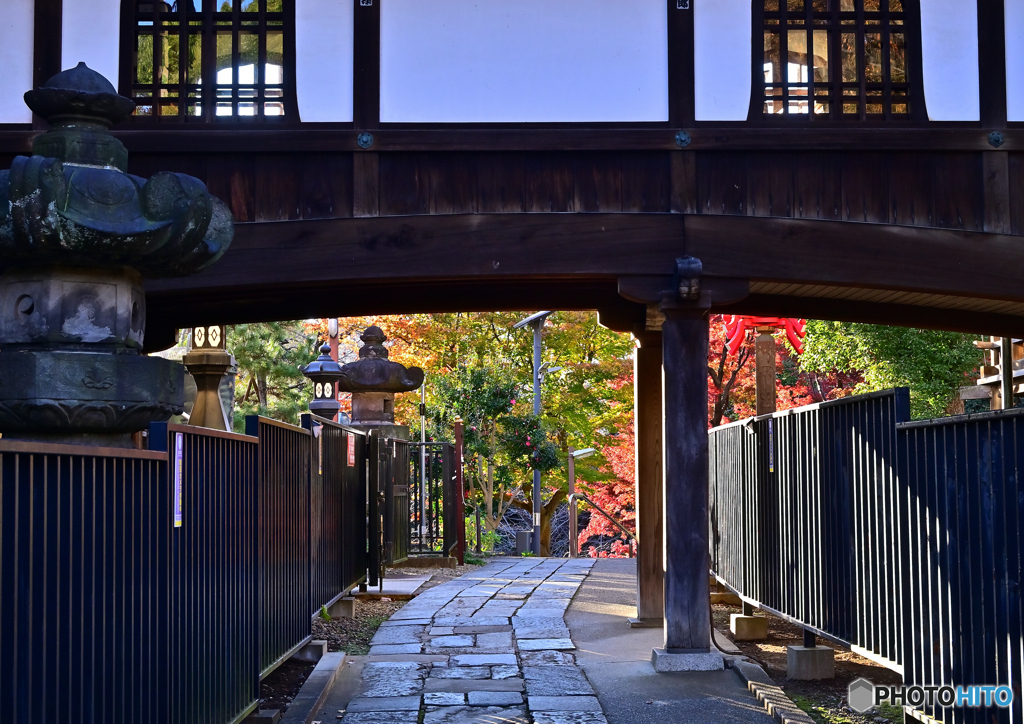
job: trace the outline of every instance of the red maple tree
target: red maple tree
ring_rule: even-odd
[[[753,339],[749,335],[735,355],[729,355],[726,348],[727,336],[722,315],[712,315],[710,319],[708,366],[708,428],[755,415],[756,383]],[[858,373],[824,376],[805,373],[800,370],[797,356],[782,335],[776,335],[777,409],[782,410],[848,395],[859,380]],[[635,478],[634,431],[631,423],[614,445],[607,447],[602,451],[608,464],[605,470],[613,479],[587,485],[591,498],[635,533]],[[630,555],[625,536],[596,511],[580,535],[581,550],[585,541],[591,541],[588,552],[593,557],[622,557]]]

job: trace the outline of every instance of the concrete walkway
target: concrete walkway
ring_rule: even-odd
[[[383,624],[372,641],[370,653],[362,664],[358,685],[353,687],[352,677],[343,677],[343,686],[352,687],[358,694],[348,702],[342,724],[417,724],[422,713],[425,724],[607,724],[593,690],[576,664],[573,645],[563,617],[572,599],[594,564],[594,560],[538,559],[502,559],[422,593]]]
[[[372,641],[369,657],[355,657],[338,679],[316,720],[342,718],[342,724],[541,724],[747,723],[767,724],[772,721],[732,671],[657,675],[650,663],[651,649],[661,644],[661,629],[628,629],[624,619],[635,615],[635,560],[500,559],[466,575],[423,592],[383,624]]]
[[[651,664],[652,649],[663,645],[663,629],[629,629],[624,620],[636,615],[636,559],[599,559],[568,610],[566,621],[577,649],[575,658],[598,695],[609,724],[720,723],[768,724],[774,721],[732,670],[706,672],[656,673]]]

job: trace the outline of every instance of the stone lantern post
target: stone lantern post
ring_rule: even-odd
[[[134,102],[118,95],[107,79],[81,64],[50,79],[43,87],[24,94],[27,105],[52,127],[34,140],[32,157],[16,156],[9,170],[0,171],[0,432],[6,438],[125,447],[131,446],[130,434],[183,410],[183,367],[175,362],[143,355],[146,309],[142,278],[191,275],[217,260],[226,251],[234,232],[230,211],[194,177],[161,172],[146,180],[127,174],[128,151],[108,130],[133,112]]]
[[[342,368],[332,357],[332,343],[328,342],[320,347],[320,356],[301,371],[313,384],[313,398],[309,404],[310,411],[322,418],[334,421],[340,409],[340,404],[337,400],[337,385],[342,376]]]
[[[359,359],[342,367],[337,390],[352,393],[352,426],[376,429],[385,437],[409,439],[409,430],[407,426],[395,425],[394,410],[395,393],[411,391],[419,388],[425,379],[423,370],[416,367],[409,368],[388,359],[388,351],[384,344],[387,338],[378,326],[369,326],[360,337],[364,344],[359,351]]]
[[[235,359],[226,349],[227,328],[221,325],[192,328],[190,351],[181,359],[196,382],[197,394],[189,420],[190,425],[225,431],[232,430],[231,406],[225,404],[222,392],[226,376],[233,389],[234,375],[227,375],[235,365]]]

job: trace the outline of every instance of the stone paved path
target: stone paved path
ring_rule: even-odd
[[[608,724],[593,690],[577,662],[564,617],[567,607],[593,565],[594,559],[524,559],[503,559],[420,594],[381,626],[371,643],[370,655],[363,670],[360,695],[351,701],[341,724],[417,724],[422,711],[424,724],[570,724]]]

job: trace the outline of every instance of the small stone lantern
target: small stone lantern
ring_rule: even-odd
[[[384,344],[387,338],[378,326],[369,326],[360,337],[364,344],[359,351],[359,359],[342,367],[337,390],[352,393],[352,425],[383,430],[390,437],[408,437],[408,429],[403,426],[395,426],[394,409],[395,394],[418,389],[423,383],[424,371],[416,367],[409,368],[388,359],[388,351]]]
[[[302,372],[313,384],[313,398],[309,404],[310,411],[322,418],[329,420],[334,420],[340,410],[340,404],[337,400],[337,385],[342,376],[342,368],[331,356],[330,342],[321,345],[319,357],[304,368]]]
[[[196,382],[197,395],[189,420],[189,425],[224,431],[231,431],[233,426],[230,417],[230,407],[225,406],[221,390],[225,376],[236,364],[233,355],[226,351],[226,327],[221,325],[192,328],[190,351],[183,357],[182,361]]]

